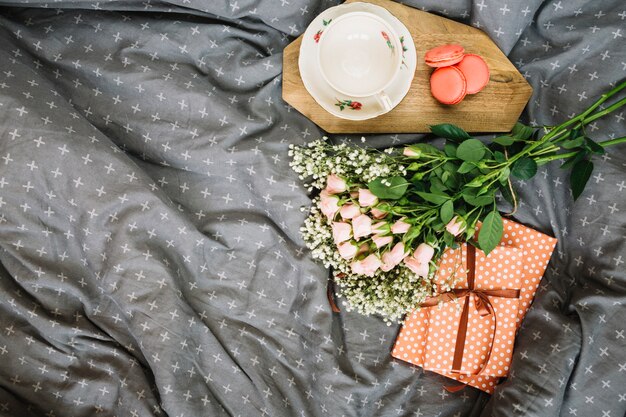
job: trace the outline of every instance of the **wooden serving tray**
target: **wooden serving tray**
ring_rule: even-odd
[[[416,47],[417,57],[416,73],[407,96],[390,112],[375,118],[363,121],[352,121],[339,118],[325,111],[309,94],[304,86],[299,73],[298,60],[302,35],[285,48],[283,59],[283,99],[321,128],[330,133],[420,133],[429,132],[429,126],[442,123],[453,123],[470,132],[508,132],[518,119],[532,93],[532,88],[514,66],[486,34],[478,29],[388,0],[347,0],[346,3],[361,1],[384,7],[401,21],[409,29]],[[468,95],[461,103],[451,106],[441,104],[430,95],[429,80],[432,69],[424,63],[424,55],[427,50],[446,43],[462,44],[467,52],[477,54],[484,58],[490,69],[490,83],[476,95]]]

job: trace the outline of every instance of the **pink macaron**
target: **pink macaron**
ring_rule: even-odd
[[[453,65],[461,61],[464,56],[464,50],[463,46],[456,44],[448,44],[429,49],[425,54],[425,63],[429,66],[438,68]]]
[[[466,80],[462,72],[455,66],[447,66],[438,68],[433,72],[430,78],[430,83],[431,93],[435,99],[442,103],[451,105],[456,104],[463,100],[467,92],[467,85]]]
[[[475,54],[465,54],[462,60],[454,66],[462,72],[467,84],[467,94],[474,94],[479,92],[486,86],[489,81],[490,76],[489,69],[485,61],[479,56]]]

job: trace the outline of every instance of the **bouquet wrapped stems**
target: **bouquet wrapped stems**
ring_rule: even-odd
[[[446,140],[442,149],[426,143],[417,143],[401,148],[377,149],[327,143],[324,138],[302,146],[291,146],[292,166],[311,192],[320,191],[313,199],[309,214],[302,229],[303,238],[313,255],[334,271],[340,294],[347,298],[349,306],[365,314],[380,314],[388,321],[396,321],[433,293],[449,289],[454,282],[434,283],[438,261],[447,248],[456,248],[464,242],[474,245],[488,255],[500,242],[503,232],[503,221],[496,204],[499,193],[516,207],[518,200],[510,178],[528,180],[536,174],[538,166],[556,160],[565,160],[561,168],[571,168],[570,183],[574,200],[580,196],[593,170],[592,156],[605,153],[606,148],[626,141],[626,136],[597,143],[587,135],[585,126],[625,105],[626,97],[619,98],[626,87],[625,80],[604,94],[586,110],[556,126],[531,127],[518,123],[509,134],[496,137],[489,143],[475,139],[462,129],[451,124],[431,125],[432,133]],[[480,233],[475,233],[480,222]]]

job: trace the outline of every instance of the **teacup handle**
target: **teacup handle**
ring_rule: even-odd
[[[380,104],[387,112],[391,110],[392,110],[393,106],[391,99],[385,91],[382,91],[376,94],[376,98],[377,100]]]

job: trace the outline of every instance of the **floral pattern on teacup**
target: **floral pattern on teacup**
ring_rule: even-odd
[[[316,32],[313,38],[314,38],[315,43],[319,43],[319,41],[324,30],[323,28]],[[332,19],[326,20],[323,19],[323,27],[325,27],[329,25],[331,23]]]
[[[337,103],[335,105],[339,107],[340,111],[344,111],[344,108],[348,108],[352,110],[361,110],[362,106],[362,103],[348,99],[342,100],[338,100],[340,99],[336,98]]]
[[[395,51],[395,50],[394,46],[391,41],[388,34],[384,31],[381,31],[382,36],[386,42],[387,45],[393,54]]]
[[[403,56],[402,65],[407,68],[408,68],[408,66],[405,61],[405,52],[409,50],[408,49],[405,45],[404,43],[405,39],[404,36],[400,36],[400,41],[402,49],[402,58]]]

